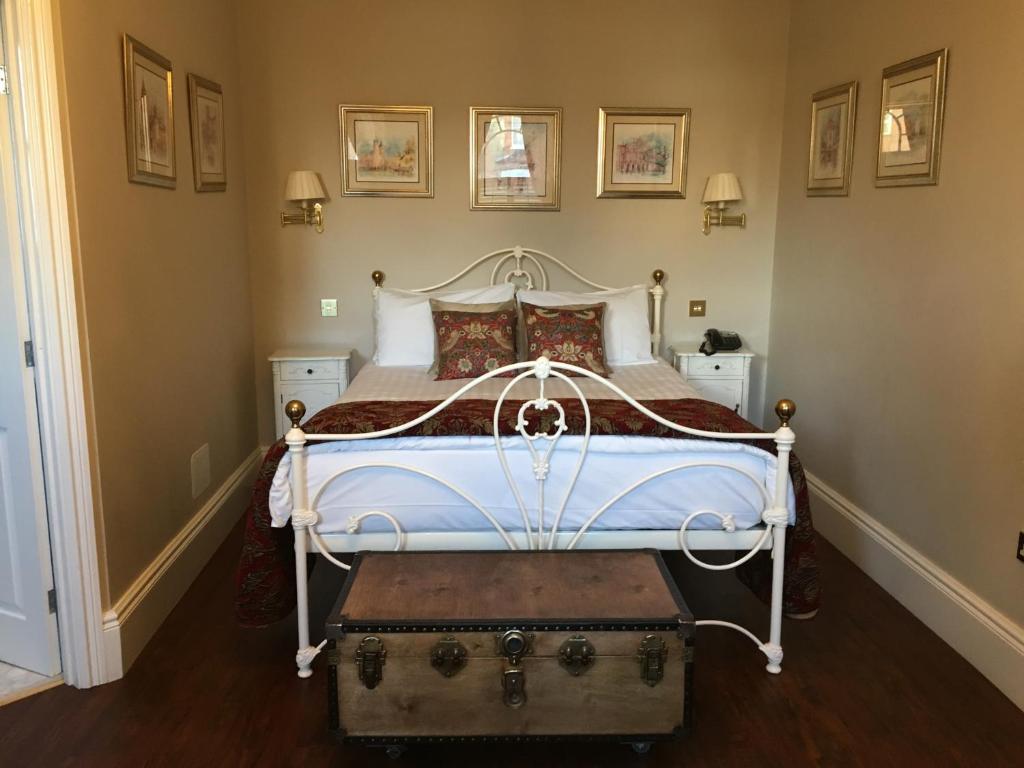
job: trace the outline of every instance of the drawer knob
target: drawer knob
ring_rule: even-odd
[[[715,370],[720,370],[721,367],[720,364],[715,364],[714,367]]]
[[[314,369],[310,368],[308,369],[307,370],[307,374],[311,375],[313,374],[313,370]]]

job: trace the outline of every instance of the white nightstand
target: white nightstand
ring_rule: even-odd
[[[278,350],[267,359],[272,363],[274,390],[274,410],[278,436],[283,435],[290,426],[283,411],[285,403],[294,399],[300,400],[305,404],[307,418],[335,402],[348,386],[351,350],[344,348],[303,348]]]
[[[675,343],[670,348],[676,369],[703,398],[719,403],[734,410],[744,418],[748,418],[750,379],[750,367],[754,354],[743,349],[727,352],[719,352],[709,357],[697,351],[700,343],[695,341]]]

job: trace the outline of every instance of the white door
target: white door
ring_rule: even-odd
[[[34,369],[27,365],[25,343],[30,340],[30,324],[17,211],[8,96],[0,95],[0,284],[0,661],[50,676],[60,671],[56,615],[50,612],[48,594],[53,586],[35,393]],[[0,34],[0,63],[4,63],[3,38]]]

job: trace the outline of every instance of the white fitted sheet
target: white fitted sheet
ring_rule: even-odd
[[[406,532],[492,531],[492,527],[480,512],[451,489],[424,477],[398,468],[363,465],[395,464],[429,473],[448,481],[493,514],[507,531],[523,531],[522,515],[500,466],[493,438],[474,436],[412,436],[309,444],[307,470],[310,502],[331,475],[351,469],[325,487],[316,503],[320,533],[345,533],[352,516],[379,509],[397,516]],[[594,511],[634,483],[655,472],[683,464],[715,463],[729,466],[686,468],[647,482],[611,506],[593,526],[592,530],[675,530],[689,513],[705,508],[733,516],[739,530],[758,525],[765,498],[740,470],[752,475],[771,497],[777,460],[772,455],[742,443],[657,437],[592,435],[587,457],[563,515],[560,530],[575,531]],[[384,367],[368,364],[361,370],[340,401],[391,400],[442,400],[464,384],[465,380],[435,382],[426,369]],[[698,397],[695,391],[663,360],[652,364],[621,367],[611,379],[638,400]],[[568,487],[582,442],[581,436],[563,436],[557,445],[546,485],[545,525],[549,527]],[[530,514],[531,527],[537,528],[536,486],[529,454],[520,436],[502,437],[511,470]],[[290,517],[289,456],[283,456],[270,492],[271,523],[276,527],[287,525]],[[576,378],[588,399],[618,397],[595,381]],[[508,379],[484,382],[471,396],[495,399]],[[518,400],[536,395],[536,381],[519,383],[509,397]],[[388,522],[375,517],[362,522],[361,532],[391,531]],[[718,518],[703,515],[691,522],[690,529],[720,529]],[[563,381],[549,381],[547,396],[567,398],[571,392]],[[788,504],[792,523],[795,508],[791,487]]]

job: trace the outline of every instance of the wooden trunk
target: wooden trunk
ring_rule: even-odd
[[[533,552],[369,552],[357,554],[350,575],[327,623],[329,725],[347,742],[389,745],[423,741],[468,740],[600,739],[645,742],[681,735],[690,725],[694,621],[657,551],[589,551]]]

